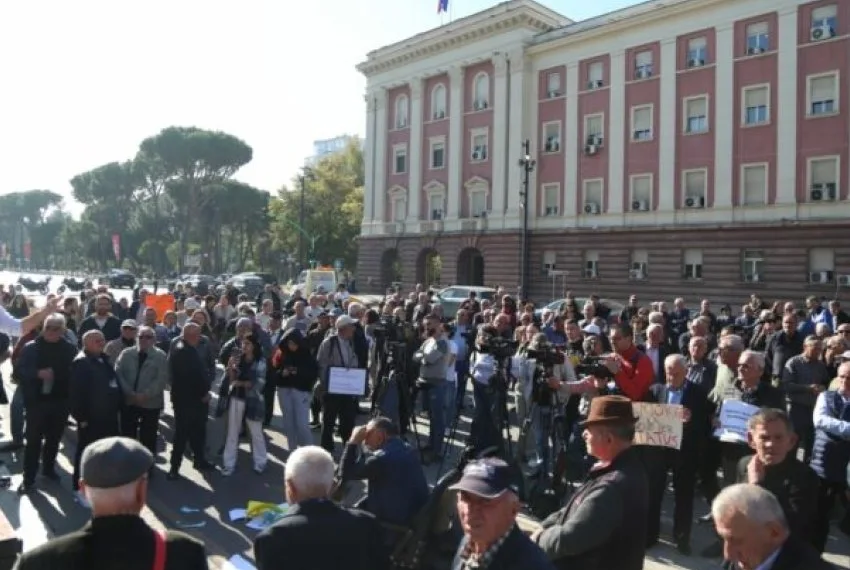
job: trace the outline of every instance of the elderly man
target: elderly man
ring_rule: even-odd
[[[110,341],[105,345],[104,352],[112,364],[114,364],[123,350],[135,345],[138,328],[137,321],[130,319],[126,319],[121,324],[121,328],[120,337]]]
[[[365,425],[355,429],[344,451],[340,464],[340,472],[342,481],[368,480],[367,496],[356,506],[375,515],[379,520],[399,525],[408,525],[424,505],[429,493],[427,481],[416,453],[399,435],[399,428],[388,418],[378,416]],[[368,449],[365,453],[360,449],[363,444]]]
[[[644,345],[639,347],[648,358],[652,361],[655,383],[663,384],[665,380],[665,361],[668,355],[671,351],[665,340],[664,333],[664,325],[655,323],[649,325],[646,330],[646,341]]]
[[[522,533],[516,523],[516,517],[520,509],[520,503],[517,495],[518,491],[514,478],[515,473],[508,464],[499,459],[491,458],[476,461],[467,465],[459,481],[449,488],[457,492],[457,510],[464,535],[452,565],[452,570],[464,570],[470,568],[496,568],[504,570],[554,570],[554,566],[540,549]]]
[[[286,499],[290,506],[282,519],[258,535],[254,542],[254,553],[258,570],[277,570],[282,565],[293,568],[309,568],[313,570],[384,570],[389,568],[389,556],[383,541],[383,529],[371,514],[337,505],[329,500],[334,483],[335,467],[331,454],[316,446],[304,446],[289,454],[285,467],[285,485]]]
[[[102,333],[97,330],[89,330],[83,336],[83,349],[71,364],[70,393],[70,412],[77,424],[78,430],[77,450],[75,456],[72,483],[75,491],[79,489],[80,463],[83,452],[88,445],[100,439],[119,435],[119,415],[123,404],[121,392],[113,366],[103,351],[105,340]],[[86,505],[85,497],[79,493],[78,498],[82,504]]]
[[[717,531],[723,541],[723,556],[741,570],[837,570],[835,566],[824,561],[811,546],[789,531],[787,519],[779,502],[772,493],[756,485],[742,483],[727,487],[716,497],[712,505],[712,513]]]
[[[637,452],[632,446],[637,418],[633,414],[631,400],[622,396],[599,396],[592,400],[587,420],[583,423],[585,440],[589,454],[598,460],[589,473],[587,482],[574,493],[566,506],[543,521],[542,528],[532,538],[555,564],[557,568],[591,570],[639,570],[643,568],[646,539],[645,522],[648,516],[648,484],[643,464]]]
[[[164,393],[168,380],[168,364],[165,352],[155,346],[156,340],[154,330],[146,326],[139,328],[136,345],[121,352],[115,364],[116,375],[121,386],[126,405],[122,411],[121,429],[123,436],[138,440],[155,456],[160,413],[164,406]]]
[[[82,457],[82,476],[80,486],[92,507],[92,520],[80,530],[51,540],[47,543],[22,555],[15,568],[19,570],[48,570],[58,568],[69,570],[105,569],[109,568],[178,570],[206,570],[208,566],[203,543],[179,531],[156,531],[139,516],[145,505],[148,491],[147,474],[154,464],[153,457],[148,450],[133,440],[117,437],[98,440],[88,446]]]
[[[822,358],[823,344],[821,340],[815,336],[809,336],[804,339],[802,354],[791,357],[784,366],[780,382],[788,400],[790,417],[796,433],[799,437],[799,446],[804,452],[804,461],[808,462],[811,457],[814,439],[813,415],[815,403],[819,394],[825,391],[832,379]]]
[[[71,365],[77,353],[76,347],[65,339],[65,317],[58,312],[46,318],[40,337],[26,344],[14,366],[14,375],[19,380],[18,390],[22,390],[26,418],[23,481],[18,490],[22,495],[33,490],[40,459],[42,463],[42,472],[45,477],[58,482],[59,476],[54,469],[60,441],[68,420]]]
[[[337,318],[335,325],[335,333],[328,336],[323,340],[317,352],[317,360],[319,368],[319,378],[322,386],[323,398],[323,407],[321,437],[321,446],[330,452],[334,450],[333,430],[339,418],[339,432],[344,441],[350,438],[355,424],[358,407],[358,396],[354,395],[329,392],[329,377],[333,368],[358,369],[365,369],[365,364],[361,364],[355,349],[354,340],[356,321],[347,315],[343,315]]]

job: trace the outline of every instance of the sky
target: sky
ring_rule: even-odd
[[[436,0],[72,0],[0,1],[0,155],[3,159],[0,193],[46,188],[66,196],[66,209],[78,215],[82,208],[72,200],[70,178],[105,163],[133,158],[141,140],[173,125],[222,130],[239,137],[254,148],[253,160],[236,174],[236,178],[270,192],[289,182],[312,151],[312,141],[347,134],[365,135],[365,79],[354,68],[370,51],[448,22],[450,17],[436,15]],[[598,0],[591,2],[545,0],[541,3],[577,21],[633,4],[635,0]],[[455,19],[495,6],[495,0],[449,0],[450,16]]]

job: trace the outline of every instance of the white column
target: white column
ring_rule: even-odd
[[[714,193],[713,208],[728,208],[732,206],[732,191],[734,178],[737,174],[733,170],[734,131],[741,118],[731,111],[735,110],[734,54],[735,46],[733,25],[729,24],[716,28],[715,100],[713,107],[713,127],[715,131],[715,150]]]
[[[375,128],[376,110],[375,106],[376,100],[373,91],[368,91],[364,98],[366,105],[366,139],[364,147],[365,184],[364,197],[363,219],[361,232],[365,234],[371,234],[371,226],[374,220],[374,209],[376,188],[375,185],[375,147],[376,143]]]
[[[657,183],[659,199],[655,209],[659,211],[673,211],[675,206],[676,170],[676,144],[677,130],[676,111],[678,104],[677,98],[676,67],[677,57],[676,38],[662,40],[660,51],[660,89],[659,108],[654,111],[659,121],[659,132],[655,134],[659,142],[659,175]]]
[[[374,206],[374,214],[373,223],[382,225],[385,221],[385,206],[387,198],[386,176],[387,172],[388,114],[387,104],[388,94],[386,89],[380,88],[376,94],[375,148],[374,175],[374,190],[373,194]]]
[[[520,189],[522,181],[523,171],[519,164],[519,160],[523,155],[522,144],[527,137],[530,141],[533,154],[538,147],[529,124],[529,100],[535,102],[536,108],[537,94],[537,82],[530,80],[532,70],[530,62],[526,60],[522,51],[510,55],[510,76],[509,127],[507,145],[507,175],[505,186],[507,197],[507,218],[518,218],[520,214]],[[530,187],[531,197],[535,196],[534,185],[535,177],[532,173]]]
[[[410,110],[410,130],[408,154],[409,158],[408,195],[407,221],[419,222],[420,214],[420,208],[422,189],[422,150],[423,128],[423,105],[422,101],[423,81],[421,77],[415,77],[410,80],[411,103]]]
[[[796,192],[797,186],[797,153],[798,79],[798,55],[797,37],[798,23],[796,5],[793,10],[780,12],[778,20],[778,35],[780,39],[778,50],[778,75],[777,108],[770,108],[770,119],[778,122],[777,129],[776,200],[776,204],[795,204],[797,200]]]
[[[504,216],[506,207],[505,162],[507,157],[508,117],[508,96],[507,63],[504,55],[500,54],[493,57],[495,82],[494,87],[494,100],[492,108],[493,118],[491,122],[493,128],[489,134],[491,174],[491,204],[492,216],[501,220]]]
[[[448,162],[448,194],[446,206],[447,210],[446,215],[447,220],[458,220],[460,213],[462,178],[462,169],[464,156],[463,139],[463,129],[464,119],[463,115],[464,77],[464,71],[462,67],[451,67],[448,72],[449,78],[449,115]]]
[[[607,213],[620,215],[623,211],[623,185],[624,175],[626,111],[625,106],[625,51],[612,52],[610,66],[609,113],[607,119],[607,138],[605,151],[608,157],[607,204]]]
[[[577,215],[577,197],[579,190],[578,186],[579,182],[577,176],[580,150],[578,133],[582,133],[583,129],[579,116],[578,105],[580,86],[579,68],[577,60],[567,64],[565,81],[566,89],[566,101],[565,122],[562,130],[563,146],[565,154],[565,170],[563,180],[562,191],[564,203],[564,217],[575,218]]]

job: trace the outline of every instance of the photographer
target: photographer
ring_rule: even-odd
[[[502,415],[508,387],[495,381],[501,367],[505,367],[516,350],[516,344],[500,336],[498,328],[493,325],[485,325],[479,328],[475,346],[476,350],[470,360],[470,373],[473,379],[473,394],[475,405],[470,437],[470,444],[474,449],[481,450],[494,446],[501,448],[502,444],[501,437]]]
[[[445,418],[445,405],[446,397],[445,392],[447,385],[447,365],[450,352],[448,341],[441,329],[439,318],[434,315],[427,315],[423,321],[423,325],[425,340],[418,351],[414,355],[414,361],[420,364],[419,377],[416,384],[420,389],[425,391],[429,404],[429,414],[430,420],[428,454],[431,460],[438,458],[442,452],[443,440],[446,425]]]

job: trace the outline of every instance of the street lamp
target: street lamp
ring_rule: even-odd
[[[306,214],[305,209],[305,196],[306,184],[308,180],[314,180],[315,176],[312,170],[306,167],[305,167],[299,177],[300,193],[299,225],[302,230],[299,234],[298,249],[298,256],[299,268],[303,270],[304,264],[304,234],[303,230],[305,223],[305,218]]]
[[[527,298],[528,292],[527,284],[528,268],[528,230],[529,214],[528,210],[529,202],[529,195],[530,175],[534,170],[536,165],[536,161],[530,157],[530,142],[527,138],[523,144],[523,156],[519,159],[519,164],[523,171],[522,189],[520,193],[521,199],[522,218],[521,239],[520,264],[520,301]]]

